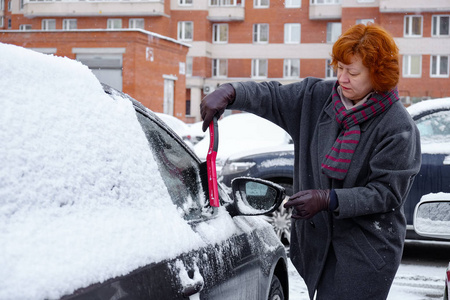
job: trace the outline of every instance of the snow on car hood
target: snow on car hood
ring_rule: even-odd
[[[116,276],[124,275],[141,266],[175,256],[180,253],[203,245],[203,241],[179,215],[169,196],[131,103],[124,99],[114,100],[104,93],[100,84],[88,68],[74,60],[42,54],[19,47],[0,43],[0,267],[0,299],[33,299],[58,298],[78,288]]]

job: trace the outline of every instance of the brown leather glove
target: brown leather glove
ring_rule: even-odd
[[[292,218],[297,219],[310,219],[319,212],[325,210],[329,210],[330,200],[330,190],[305,190],[297,193],[290,197],[289,201],[284,204],[284,208],[294,208],[292,214]]]
[[[201,114],[203,121],[204,119],[202,129],[205,132],[211,122],[216,115],[218,119],[222,115],[225,110],[227,106],[233,102],[235,98],[235,91],[233,86],[229,83],[219,86],[215,91],[207,95],[202,101],[200,105]]]

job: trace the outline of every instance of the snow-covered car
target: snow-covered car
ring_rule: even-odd
[[[219,166],[223,165],[226,159],[232,155],[244,151],[251,151],[258,150],[268,147],[280,146],[288,144],[292,142],[291,138],[283,129],[269,121],[250,113],[240,113],[226,116],[218,121],[219,135],[219,145],[217,154],[217,158]],[[210,140],[207,138],[202,140],[194,146],[194,150],[201,159],[205,160],[208,151]],[[205,136],[209,136],[209,128]]]
[[[422,196],[430,193],[445,192],[450,193],[450,98],[441,98],[439,99],[427,100],[414,104],[407,109],[416,123],[421,135],[422,155],[422,163],[420,171],[416,177],[404,206],[408,226],[407,239],[421,239],[415,233],[412,226],[414,209]],[[225,186],[229,186],[235,177],[248,176],[269,180],[283,185],[286,189],[286,194],[291,196],[293,183],[294,157],[293,145],[284,145],[266,149],[256,149],[249,153],[235,153],[226,160],[221,171],[220,177]],[[285,245],[289,244],[290,234],[290,211],[285,210],[282,205],[272,215],[264,217],[273,225],[275,230]]]
[[[450,193],[432,193],[423,196],[420,202],[416,205],[413,219],[414,229],[418,235],[430,238],[446,239],[450,241]],[[443,299],[446,300],[450,299],[449,283],[450,281],[450,261],[446,271],[444,282],[444,295]]]
[[[19,47],[0,43],[0,237],[0,299],[216,299],[288,299],[287,253],[269,224],[254,216],[275,210],[285,195],[281,186],[260,179],[244,178],[235,181],[235,201],[219,186],[220,207],[210,207],[207,190],[208,186],[205,165],[172,129],[141,104],[127,95],[102,85],[87,67],[71,59],[42,54]]]

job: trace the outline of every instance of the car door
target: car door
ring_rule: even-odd
[[[267,268],[261,268],[262,255],[260,248],[255,247],[255,238],[262,233],[257,230],[243,217],[232,218],[223,207],[219,208],[211,207],[205,193],[207,185],[203,179],[204,169],[197,158],[193,156],[191,151],[171,132],[161,127],[157,119],[153,119],[150,113],[138,112],[137,117],[149,142],[163,179],[174,204],[178,207],[179,211],[204,241],[206,246],[191,252],[176,260],[172,261],[170,269],[178,272],[182,293],[187,296],[201,292],[202,298],[215,299],[259,299],[259,285],[261,279],[268,280]],[[230,200],[225,192],[220,188],[220,196],[222,204]]]

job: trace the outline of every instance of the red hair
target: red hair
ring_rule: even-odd
[[[336,71],[338,62],[350,65],[352,56],[358,55],[362,60],[363,65],[369,69],[371,81],[375,91],[385,92],[391,90],[397,85],[399,78],[399,68],[398,47],[390,34],[380,26],[373,24],[363,25],[365,24],[359,24],[351,27],[343,34],[339,38],[333,46],[332,53],[332,59],[331,64]]]

